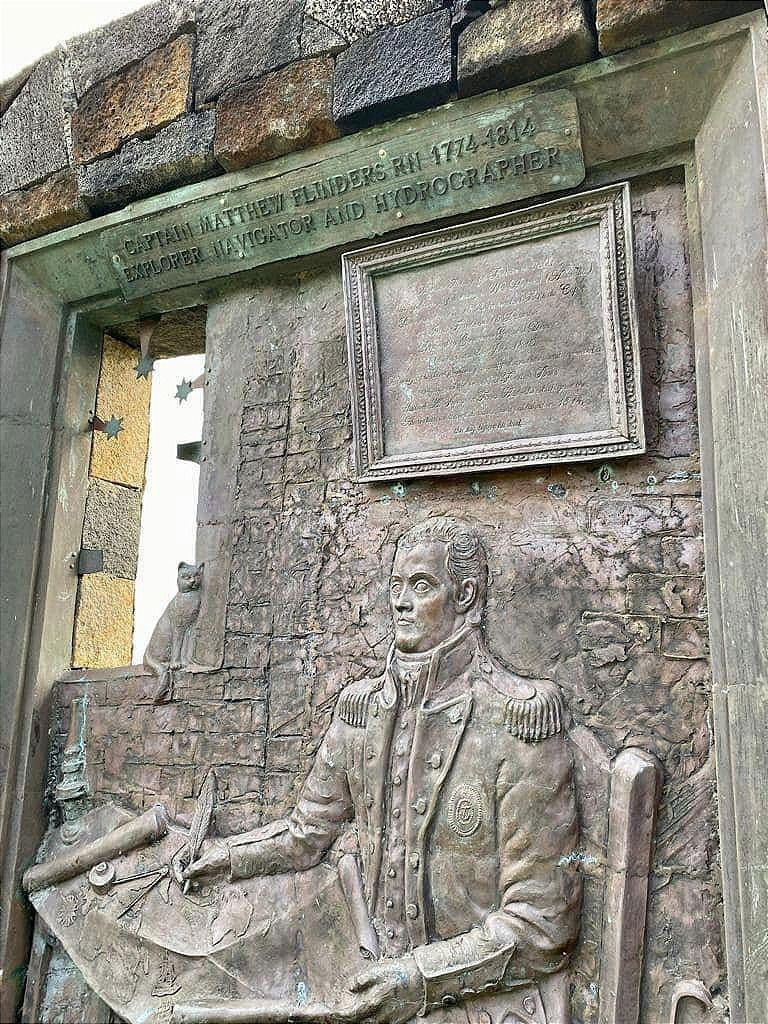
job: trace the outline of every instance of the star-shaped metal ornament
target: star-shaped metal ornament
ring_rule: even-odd
[[[149,374],[153,372],[154,366],[154,360],[151,356],[147,355],[141,357],[135,368],[137,380],[142,378],[149,379]]]
[[[177,385],[176,393],[175,397],[181,402],[186,400],[193,390],[191,381],[183,378],[180,384]]]
[[[113,416],[108,420],[104,422],[104,432],[108,439],[116,439],[121,431],[124,429],[122,418],[118,418]]]

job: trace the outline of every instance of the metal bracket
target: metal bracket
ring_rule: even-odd
[[[177,460],[192,462],[199,464],[201,460],[201,441],[190,442],[177,444]]]
[[[77,556],[76,571],[79,576],[103,571],[104,563],[103,549],[93,549],[81,548]]]

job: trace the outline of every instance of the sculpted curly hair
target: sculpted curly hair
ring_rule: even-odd
[[[478,618],[485,606],[488,573],[487,556],[478,532],[467,521],[447,516],[437,516],[425,520],[402,534],[397,543],[397,551],[408,551],[420,543],[441,542],[446,546],[446,568],[450,576],[459,587],[468,580],[474,580],[477,588],[477,597],[474,605],[478,612]]]

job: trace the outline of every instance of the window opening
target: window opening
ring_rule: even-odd
[[[199,307],[167,314],[152,323],[148,350],[146,344],[148,320],[110,328],[103,340],[99,381],[91,425],[93,436],[81,550],[76,559],[80,577],[73,640],[72,667],[98,669],[140,664],[154,626],[176,591],[177,563],[195,561],[197,494],[203,422],[203,385],[206,309]],[[142,329],[145,337],[145,352],[141,351]]]
[[[154,368],[151,400],[149,445],[141,520],[136,583],[133,646],[133,663],[140,664],[155,625],[175,592],[178,563],[195,561],[196,517],[199,476],[199,452],[194,449],[202,438],[203,416],[203,388],[194,388],[185,396],[186,389],[202,375],[204,368],[204,355],[196,354],[157,361]]]

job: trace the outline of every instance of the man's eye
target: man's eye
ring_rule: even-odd
[[[428,592],[430,588],[428,583],[425,581],[420,581],[415,584],[413,589],[418,593],[423,594]]]

